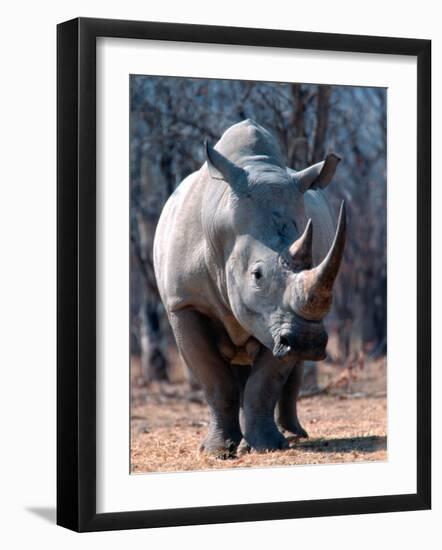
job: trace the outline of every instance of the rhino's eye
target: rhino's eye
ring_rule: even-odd
[[[262,271],[260,269],[256,269],[252,271],[252,275],[255,280],[255,281],[259,281],[263,276]]]

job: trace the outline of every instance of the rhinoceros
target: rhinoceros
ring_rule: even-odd
[[[262,451],[282,449],[289,445],[279,428],[302,438],[308,436],[298,420],[296,402],[302,379],[302,360],[324,360],[328,337],[322,321],[331,308],[333,286],[343,256],[346,228],[345,206],[342,202],[336,230],[332,212],[323,190],[331,182],[340,158],[330,153],[323,161],[299,171],[288,169],[276,139],[264,128],[250,119],[230,126],[213,148],[207,141],[205,147],[206,160],[200,169],[184,179],[166,203],[159,220],[154,241],[154,267],[160,294],[182,358],[201,385],[210,410],[209,431],[201,446],[203,451],[222,457],[234,456],[242,439],[247,448]]]

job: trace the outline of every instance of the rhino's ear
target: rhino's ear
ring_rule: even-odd
[[[244,193],[247,188],[247,176],[245,171],[240,167],[236,165],[216,150],[206,141],[205,146],[207,164],[211,178],[223,180],[228,183],[233,190],[238,193]]]
[[[327,155],[325,160],[298,172],[290,171],[291,177],[296,184],[299,190],[303,193],[310,189],[325,188],[331,181],[335,173],[337,166],[341,159],[335,154],[332,153]]]

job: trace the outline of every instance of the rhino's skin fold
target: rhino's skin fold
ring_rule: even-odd
[[[321,321],[331,307],[333,283],[337,275],[344,250],[346,225],[345,206],[342,206],[337,228],[324,190],[331,181],[340,159],[331,153],[323,162],[298,172],[287,167],[277,142],[267,130],[249,119],[229,127],[214,147],[206,143],[206,161],[200,169],[184,179],[165,205],[158,224],[154,244],[154,266],[160,294],[168,315],[181,355],[202,386],[211,411],[211,422],[208,435],[202,445],[204,451],[227,457],[234,454],[242,436],[253,449],[266,450],[284,448],[287,443],[274,422],[275,407],[279,399],[283,427],[301,436],[306,436],[296,415],[296,398],[301,381],[302,359],[324,359],[327,335]],[[250,369],[249,377],[237,376],[237,369]],[[239,422],[240,406],[244,413],[245,424],[241,430]]]

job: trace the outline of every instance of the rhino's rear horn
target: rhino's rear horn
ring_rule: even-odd
[[[312,247],[313,231],[312,220],[309,219],[302,235],[290,246],[288,251],[290,256],[294,270],[309,269],[312,267]]]

